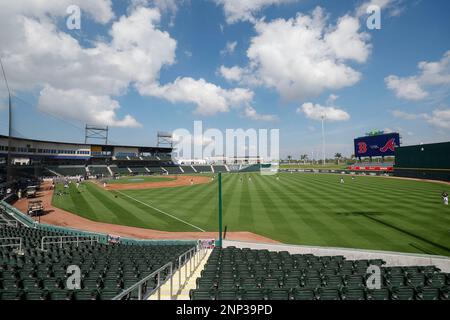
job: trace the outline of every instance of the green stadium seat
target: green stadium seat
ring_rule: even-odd
[[[418,290],[416,294],[416,300],[439,300],[440,298],[440,290],[437,288],[422,288]]]
[[[289,300],[290,298],[290,291],[286,289],[272,289],[268,291],[268,299],[271,300]]]
[[[368,290],[366,294],[367,301],[368,300],[390,300],[390,293],[388,289],[386,288],[382,288],[380,289],[372,290]]]
[[[247,289],[249,290],[244,290],[242,296],[242,300],[268,300],[268,292],[262,289]]]
[[[342,300],[365,300],[366,298],[365,290],[363,289],[348,289],[346,288],[342,291],[341,296]]]
[[[403,287],[399,288],[395,288],[391,289],[391,299],[394,300],[414,300],[415,294],[414,289],[413,289],[409,287]]]
[[[297,289],[293,291],[292,297],[296,300],[315,300],[316,298],[315,294],[315,290],[311,289]]]
[[[335,289],[322,288],[317,291],[317,295],[316,296],[318,300],[340,300],[340,297],[339,290]]]
[[[209,290],[198,289],[194,290],[191,290],[190,292],[190,296],[191,300],[215,300],[216,294],[216,292],[212,290]]]
[[[238,290],[227,290],[220,289],[217,293],[217,299],[220,300],[230,300],[228,301],[235,300],[241,300],[241,297]]]

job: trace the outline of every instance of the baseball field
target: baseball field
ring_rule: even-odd
[[[276,176],[262,176],[258,174],[223,174],[223,219],[228,231],[250,231],[283,243],[382,250],[450,256],[450,208],[443,205],[440,195],[450,185],[420,181],[358,176],[354,181],[348,176],[344,177],[345,184],[340,183],[340,176],[324,174],[293,174],[286,173]],[[216,231],[218,224],[218,210],[217,179],[208,178],[206,183],[177,187],[126,190],[126,183],[121,190],[106,190],[96,183],[90,182],[83,183],[78,190],[73,183],[67,190],[58,185],[53,198],[53,205],[94,221],[166,231]]]

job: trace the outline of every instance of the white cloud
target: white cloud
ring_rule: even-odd
[[[359,20],[348,15],[341,17],[335,25],[328,25],[326,16],[322,8],[318,7],[309,15],[299,14],[294,18],[288,20],[278,19],[268,22],[260,21],[255,24],[257,35],[251,39],[251,45],[246,54],[250,61],[249,66],[242,68],[243,72],[242,82],[253,85],[257,84],[276,89],[285,100],[302,100],[319,95],[326,90],[335,90],[354,85],[360,80],[361,74],[346,63],[352,61],[359,63],[365,62],[370,54],[371,46],[368,42],[369,36],[360,30]]]
[[[450,108],[442,108],[440,109],[436,109],[430,113],[421,113],[419,114],[409,113],[397,110],[392,111],[392,113],[395,117],[406,120],[425,120],[429,124],[437,128],[442,129],[450,129]]]
[[[274,5],[278,5],[290,3],[295,2],[300,0],[215,0],[217,5],[222,5],[223,7],[227,23],[232,24],[241,21],[246,21],[255,22],[255,15],[265,8]]]
[[[244,115],[248,118],[253,119],[251,120],[261,121],[272,122],[277,120],[278,119],[277,116],[273,115],[268,115],[270,114],[265,115],[263,114],[259,114],[253,107],[249,106],[247,106],[244,111]]]
[[[447,90],[450,86],[450,51],[447,51],[439,62],[431,62],[423,61],[418,64],[419,71],[417,75],[403,78],[395,75],[391,75],[385,78],[385,82],[388,89],[392,90],[398,98],[414,101],[422,100],[427,97],[434,88],[443,87]]]
[[[418,115],[416,114],[406,112],[398,110],[394,110],[390,112],[392,113],[392,115],[397,118],[405,120],[416,120],[418,117]]]
[[[130,7],[132,11],[133,9],[145,6],[150,6],[158,8],[160,11],[164,12],[168,12],[173,15],[177,13],[178,9],[178,4],[182,2],[184,0],[131,0],[131,5]]]
[[[8,73],[11,87],[15,90],[42,90],[41,94],[48,94],[50,89],[43,89],[44,87],[54,89],[53,95],[67,96],[68,93],[78,92],[86,98],[84,105],[77,106],[72,103],[72,108],[83,110],[87,107],[93,107],[92,121],[99,121],[103,115],[108,114],[104,119],[105,124],[125,126],[136,126],[131,118],[119,120],[109,114],[116,112],[118,108],[111,96],[118,96],[126,93],[130,85],[134,85],[138,90],[158,80],[160,71],[163,66],[173,64],[175,60],[176,41],[171,38],[169,34],[158,29],[157,25],[161,16],[158,9],[138,8],[127,16],[123,16],[117,21],[113,23],[109,32],[111,38],[110,42],[96,41],[91,48],[83,48],[76,39],[58,28],[51,19],[23,15],[20,11],[14,13],[12,4],[7,11],[0,11],[0,30],[10,30],[7,36],[0,31],[0,42],[4,44],[1,54]],[[57,113],[70,119],[81,120],[80,116],[64,107]],[[55,11],[51,5],[56,1],[48,1],[50,7],[46,10],[36,11],[36,16],[42,12]],[[42,111],[52,104],[46,103],[40,106]]]
[[[330,121],[346,121],[350,119],[350,115],[345,111],[334,106],[323,106],[319,104],[314,104],[309,102],[304,104],[296,110],[298,114],[304,114],[308,118],[314,120],[321,120],[323,116],[325,120]]]
[[[162,86],[158,85],[152,85],[147,88],[145,93],[149,95],[165,99],[173,103],[191,103],[197,106],[195,113],[207,116],[214,115],[218,113],[228,112],[233,107],[237,108],[248,105],[253,99],[254,93],[247,89],[237,88],[229,90],[224,89],[214,84],[206,82],[204,79],[197,80],[190,78],[177,78],[174,82]]]
[[[19,13],[24,16],[31,17],[36,17],[40,19],[46,19],[49,17],[63,17],[67,16],[66,9],[72,5],[76,5],[80,7],[83,14],[87,14],[97,22],[99,23],[106,24],[114,18],[114,14],[112,10],[112,5],[111,0],[92,0],[88,1],[82,0],[49,0],[45,1],[41,0],[22,0],[18,1],[0,1],[0,16],[9,20],[13,20],[18,12]],[[8,31],[12,31],[9,28]]]
[[[237,66],[235,66],[230,68],[224,67],[226,66],[221,66],[219,70],[220,75],[224,78],[229,81],[233,81],[237,82],[241,80],[243,76],[244,70],[241,68]]]
[[[387,77],[386,76],[385,81],[387,88],[395,92],[396,96],[399,98],[415,101],[421,100],[428,96],[428,93],[422,89],[418,79],[415,77],[404,78],[400,78],[397,76],[391,75]]]
[[[424,114],[423,116],[429,124],[441,129],[450,129],[450,109],[442,109],[440,110],[435,110],[430,114]]]
[[[235,42],[227,42],[225,47],[220,53],[222,56],[229,55],[233,54],[235,50],[237,45],[237,41],[233,41]]]
[[[402,5],[403,1],[404,0],[370,0],[366,1],[356,8],[356,16],[359,17],[365,16],[367,13],[367,9],[371,6],[378,6],[382,11],[382,15],[383,17],[383,12],[387,12],[390,17],[391,15],[391,17],[400,15],[403,11],[404,9]]]
[[[160,9],[140,7],[136,1],[129,9],[129,13],[114,21],[109,30],[110,40],[97,40],[91,42],[91,47],[85,48],[73,37],[62,29],[58,29],[52,15],[65,15],[65,8],[56,1],[33,1],[34,9],[25,8],[12,2],[0,4],[0,33],[1,53],[9,76],[11,87],[18,91],[36,90],[40,91],[39,110],[56,113],[62,117],[79,121],[101,123],[113,126],[124,126],[135,127],[140,125],[130,114],[121,119],[117,115],[120,107],[115,97],[126,94],[130,86],[134,86],[141,95],[152,95],[174,102],[195,103],[197,114],[210,115],[220,112],[228,112],[231,108],[247,106],[253,98],[253,91],[239,88],[227,90],[201,79],[179,78],[174,82],[163,86],[159,85],[159,75],[162,68],[174,64],[177,43],[168,32],[160,30],[159,25],[161,18]],[[90,4],[83,2],[82,11],[86,8],[98,8],[91,13],[100,21],[107,21],[114,16],[106,10],[101,10],[100,4],[110,4],[109,0],[93,0]],[[58,110],[52,99],[65,101]],[[75,94],[79,94],[84,100],[75,98]],[[29,12],[26,16],[22,10]],[[156,0],[148,3],[156,4]]]
[[[122,119],[117,119],[116,112],[120,107],[118,102],[112,99],[108,96],[95,96],[88,92],[79,89],[67,90],[60,90],[47,86],[41,91],[38,103],[38,109],[57,115],[91,124],[100,124],[118,127],[139,127],[141,126],[132,116],[127,115]]]
[[[353,60],[359,63],[364,63],[367,59],[370,53],[371,45],[367,44],[369,37],[367,33],[359,32],[360,26],[359,21],[355,18],[348,15],[345,15],[338,20],[337,25],[333,31],[325,34],[323,38],[326,43],[334,54],[337,59],[349,60]]]

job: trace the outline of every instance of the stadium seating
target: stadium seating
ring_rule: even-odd
[[[213,168],[214,168],[214,172],[218,173],[220,172],[225,173],[223,172],[227,172],[227,170],[225,166],[221,165],[214,165]]]
[[[188,174],[195,173],[194,169],[190,166],[181,166],[182,170],[183,168],[184,173]]]
[[[164,169],[170,174],[181,174],[183,173],[179,166],[164,166]]]
[[[318,257],[313,255],[290,254],[286,252],[270,252],[266,250],[239,249],[232,247],[223,249],[215,248],[212,253],[198,279],[196,289],[190,291],[190,299],[195,300],[306,300],[448,300],[450,289],[450,275],[443,273],[438,269],[432,266],[422,267],[383,267],[383,260],[347,260],[341,256]],[[367,276],[366,272],[369,265],[375,265],[382,267],[382,276],[383,281],[381,290],[369,290],[366,285]]]
[[[260,164],[256,164],[254,165],[242,166],[242,168],[238,171],[245,173],[255,172],[259,172],[261,170],[261,166]]]
[[[207,173],[212,172],[211,166],[210,165],[200,166],[199,165],[195,165],[194,167],[197,171],[199,173]]]
[[[160,167],[147,167],[148,170],[149,168],[150,173],[153,174],[165,174],[165,171]]]
[[[149,174],[149,173],[145,167],[130,167],[130,170],[131,168],[133,174],[143,175],[144,174]]]
[[[85,176],[86,174],[86,167],[84,166],[51,166],[53,167],[48,167],[48,169],[60,175],[65,176]]]
[[[106,165],[93,165],[88,167],[90,175],[97,175],[101,176],[101,175],[105,176],[109,176],[111,175]]]
[[[0,247],[0,300],[110,300],[123,290],[130,287],[143,278],[167,263],[171,261],[176,265],[178,257],[194,245],[116,245],[81,243],[77,246],[68,244],[61,247],[57,245],[50,245],[47,251],[41,251],[38,247],[43,236],[56,236],[65,234],[22,227],[13,227],[0,225],[0,243],[4,245],[12,242],[12,240],[2,240],[2,238],[13,237],[22,237],[22,252],[17,252],[17,247]],[[67,270],[68,265],[78,265],[81,270],[81,290],[66,290]]]
[[[111,165],[110,167],[111,171],[115,174],[122,175],[129,175],[130,173],[130,172],[127,167],[119,167],[115,165]]]

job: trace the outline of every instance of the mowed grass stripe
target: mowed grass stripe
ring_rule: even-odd
[[[347,237],[350,238],[357,242],[358,240],[354,237],[362,237],[364,241],[359,240],[362,246],[362,247],[373,248],[372,244],[382,242],[386,237],[381,233],[377,233],[370,231],[373,229],[380,229],[367,221],[362,222],[366,227],[361,229],[357,226],[353,227]],[[400,237],[399,241],[395,241],[395,247],[404,251],[410,250],[408,242],[417,241],[417,239],[410,237],[408,238],[397,233],[393,234],[392,230],[384,230],[384,233],[387,232],[391,233],[390,239],[396,238]],[[322,181],[322,183],[314,185],[315,189],[319,184],[318,190],[326,196],[328,188],[321,187],[325,185]],[[335,191],[333,199],[340,199],[336,196],[341,196],[345,194],[349,197],[354,197],[348,192],[343,193]],[[371,198],[370,193],[364,193],[365,197],[368,198],[368,202],[372,203],[375,201],[370,199]],[[326,214],[333,211],[335,203],[327,210],[322,210]],[[345,184],[343,185],[337,183],[341,191],[345,189]],[[384,241],[389,247],[393,244],[388,241]],[[341,203],[338,205],[345,207],[345,200]],[[325,200],[328,198],[324,197],[323,199],[323,203],[329,203]],[[351,220],[349,220],[344,223],[351,225]],[[352,212],[357,212],[364,212],[360,210],[356,210]],[[365,230],[365,232],[360,232],[360,230]],[[401,243],[400,247],[396,246]],[[297,184],[298,187],[302,187],[301,186]]]
[[[354,181],[346,176],[344,185],[339,184],[340,175],[298,174],[279,174],[280,178],[261,176],[257,174],[223,174],[224,225],[228,225],[228,231],[251,231],[286,243],[329,246],[350,247],[422,253],[426,252],[450,255],[445,249],[450,241],[450,209],[442,204],[440,195],[448,186],[426,182],[370,177],[357,177]],[[144,202],[148,201],[157,208],[168,212],[208,231],[217,231],[217,179],[213,183],[175,188],[125,191],[126,193]],[[94,191],[91,195],[85,194],[83,198],[78,195],[63,196],[59,199],[53,199],[60,205],[70,208],[70,212],[86,209],[80,215],[93,217],[98,214],[96,202],[110,201],[118,201],[119,206],[134,214],[135,218],[126,212],[123,216],[116,210],[125,211],[108,204],[101,204],[101,219],[118,220],[143,227],[167,231],[192,231],[189,227],[155,213],[151,209],[121,198],[107,197],[99,201],[95,199],[100,198]],[[252,181],[248,181],[248,177],[252,177]]]

